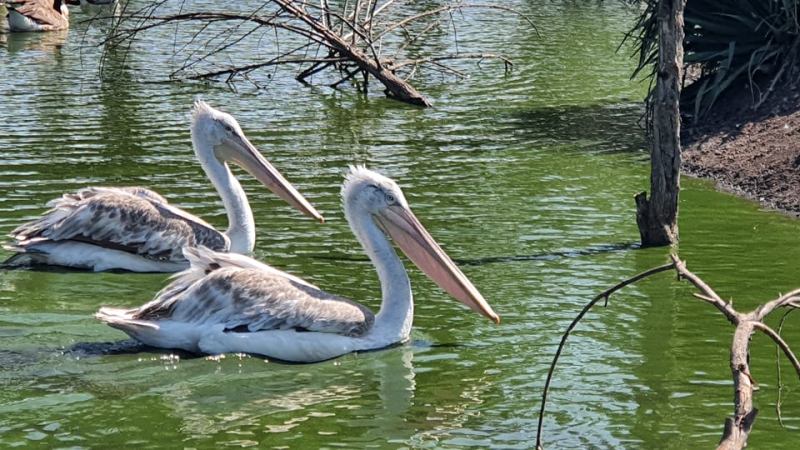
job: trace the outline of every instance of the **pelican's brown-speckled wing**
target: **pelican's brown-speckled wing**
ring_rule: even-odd
[[[45,239],[53,241],[79,241],[136,254],[151,259],[163,261],[184,261],[181,247],[203,245],[218,251],[227,251],[230,242],[227,237],[200,219],[168,204],[164,198],[154,192],[139,187],[117,188],[103,188],[93,187],[83,189],[73,194],[67,194],[49,203],[52,209],[39,219],[25,224],[13,231],[10,235],[20,243],[34,239]]]
[[[255,268],[225,267],[223,263],[210,262],[205,270],[209,273],[199,275],[190,269],[168,286],[151,302],[141,307],[132,317],[141,320],[173,320],[186,323],[211,326],[221,324],[230,332],[250,332],[286,329],[334,333],[350,336],[360,336],[367,332],[374,322],[374,315],[369,309],[353,301],[332,295],[274,269],[266,270]]]

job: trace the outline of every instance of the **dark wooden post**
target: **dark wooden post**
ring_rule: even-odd
[[[683,58],[683,13],[686,0],[660,0],[657,11],[658,33],[658,65],[656,73],[656,85],[652,99],[651,144],[651,187],[649,200],[645,191],[635,195],[637,222],[643,246],[654,246],[669,245],[678,241],[678,198],[680,187],[680,167],[681,163],[679,102],[681,89]]]

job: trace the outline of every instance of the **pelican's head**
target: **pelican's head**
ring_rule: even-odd
[[[240,126],[233,116],[213,108],[202,100],[196,100],[192,112],[191,133],[195,151],[200,159],[213,157],[223,163],[230,162],[237,164],[257,179],[271,191],[304,214],[323,222],[323,218],[307,200],[276,170],[247,139]],[[202,154],[209,151],[211,155]]]
[[[375,222],[397,245],[409,258],[412,262],[440,287],[452,296],[472,309],[499,324],[500,319],[480,293],[431,236],[412,212],[399,186],[391,179],[361,166],[351,167],[342,188],[342,197],[346,206],[345,210],[350,222],[349,214],[369,214]]]

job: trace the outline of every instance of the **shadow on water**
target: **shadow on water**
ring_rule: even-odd
[[[130,355],[143,353],[152,354],[175,355],[183,359],[191,359],[202,358],[208,355],[192,353],[177,349],[165,349],[148,346],[132,339],[112,342],[79,342],[61,351],[65,355],[80,357],[89,357],[123,355]]]
[[[173,355],[185,360],[205,358],[210,355],[189,352],[178,349],[165,349],[148,346],[132,339],[126,339],[121,341],[109,342],[83,342],[77,343],[61,351],[63,355],[83,358],[92,357],[141,354]],[[484,347],[481,345],[474,345],[459,343],[434,343],[424,340],[414,340],[406,344],[415,349],[443,348],[473,348]],[[0,351],[0,360],[6,364],[27,361],[33,359],[21,353],[9,351]],[[306,364],[287,361],[261,355],[253,354],[249,356],[265,359],[275,363],[291,365]],[[405,343],[398,343],[377,349],[357,352],[358,353],[369,353],[388,350],[398,347],[405,346]]]
[[[455,262],[461,265],[470,266],[478,266],[490,264],[507,263],[527,261],[551,261],[563,258],[573,258],[633,250],[641,248],[640,242],[625,242],[619,243],[591,245],[585,248],[579,249],[566,249],[549,252],[532,254],[491,256],[471,259],[458,258],[454,258]],[[354,257],[322,255],[310,255],[311,258],[315,259],[336,261],[369,262],[368,257]]]
[[[206,358],[212,355],[194,353],[176,349],[165,349],[148,346],[131,339],[113,342],[87,342],[77,343],[62,351],[62,355],[84,358],[91,357],[148,354],[176,356],[183,360]],[[419,349],[440,348],[454,348],[483,347],[480,345],[471,345],[456,343],[434,343],[416,340],[407,344],[411,347]],[[305,365],[310,363],[288,361],[257,354],[248,354],[252,357],[264,359],[272,363],[288,365]],[[26,361],[32,359],[14,352],[0,352],[0,361],[8,360],[12,362]],[[403,343],[397,343],[388,346],[376,349],[354,352],[360,354],[385,351],[407,345]]]
[[[510,113],[509,119],[513,122],[515,131],[519,132],[533,140],[543,142],[551,142],[560,146],[566,143],[587,143],[576,147],[580,150],[600,151],[604,153],[627,153],[640,150],[645,146],[644,134],[639,127],[632,126],[640,121],[643,112],[641,104],[637,102],[621,103],[616,101],[583,105],[561,105],[519,110]]]

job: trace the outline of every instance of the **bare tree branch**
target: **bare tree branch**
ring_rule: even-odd
[[[522,13],[501,5],[455,2],[407,17],[389,14],[390,7],[399,4],[393,0],[357,0],[338,3],[333,7],[325,0],[318,3],[292,0],[265,0],[252,12],[220,11],[189,11],[181,1],[178,9],[168,9],[168,0],[152,0],[143,7],[129,12],[126,4],[108,37],[102,42],[105,58],[117,49],[123,49],[126,57],[133,42],[150,30],[167,25],[175,25],[173,55],[182,54],[183,61],[170,75],[170,80],[216,80],[231,83],[238,77],[258,85],[257,77],[250,77],[254,72],[262,68],[292,65],[307,66],[294,77],[304,84],[311,76],[326,70],[339,72],[338,81],[331,83],[335,87],[361,73],[364,83],[356,83],[366,91],[370,75],[382,83],[388,96],[416,105],[431,106],[430,101],[406,81],[420,68],[466,77],[464,70],[444,64],[446,60],[469,59],[496,59],[503,61],[507,71],[514,67],[509,58],[495,53],[471,53],[459,55],[434,55],[398,62],[398,55],[402,54],[410,43],[418,40],[441,21],[445,12],[452,19],[452,13],[467,8],[485,8],[519,15],[536,30],[532,21]],[[248,39],[263,38],[266,34],[256,35],[262,29],[273,31],[278,54],[265,58],[251,58],[238,64],[229,58],[229,64],[219,62],[220,56],[230,52]],[[279,43],[293,35],[308,41],[292,51],[282,52]],[[192,22],[200,24],[191,27],[185,41],[178,43],[179,24]],[[422,31],[411,36],[405,28],[418,21],[424,24]],[[407,39],[384,39],[396,30],[406,34]],[[398,70],[404,70],[405,78],[396,75]],[[384,56],[384,42],[388,42],[388,50]],[[170,10],[172,14],[159,14]]]
[[[776,299],[767,303],[756,310],[758,320],[762,320],[777,308],[786,307],[791,307],[796,308],[799,306],[794,302],[800,302],[800,288],[789,292],[789,293],[782,295]]]
[[[671,257],[675,265],[677,271],[680,278],[684,278],[694,285],[695,287],[703,292],[704,297],[698,297],[710,303],[723,313],[730,322],[735,325],[741,320],[739,313],[735,311],[730,303],[721,299],[715,291],[702,280],[694,274],[686,269],[685,262],[680,261],[674,253]]]
[[[602,299],[608,299],[609,294],[626,285],[656,273],[675,268],[679,279],[685,279],[695,286],[702,293],[694,293],[693,296],[713,306],[722,313],[735,328],[731,345],[730,364],[734,385],[734,416],[725,419],[722,437],[717,450],[739,450],[745,447],[759,410],[753,406],[753,396],[756,383],[750,372],[749,361],[749,348],[750,338],[756,329],[761,331],[772,339],[790,361],[800,378],[800,362],[783,338],[761,320],[776,308],[783,307],[796,308],[800,302],[800,288],[769,302],[748,313],[741,313],[735,310],[730,302],[726,302],[705,282],[686,268],[686,264],[674,254],[670,256],[673,263],[648,270],[601,293],[589,302],[577,315],[563,334],[547,376],[543,392],[537,432],[537,449],[542,449],[542,432],[546,401],[556,363],[562,351],[568,336],[577,324],[594,305]],[[777,408],[780,415],[780,401]],[[783,326],[784,316],[779,327]]]

